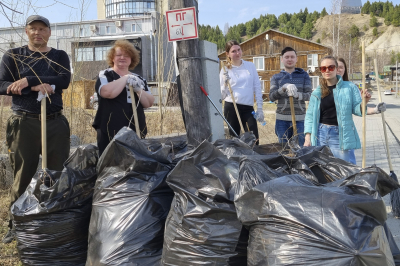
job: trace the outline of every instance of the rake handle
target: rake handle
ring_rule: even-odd
[[[136,101],[134,96],[133,87],[134,86],[130,85],[129,88],[132,106],[133,110],[134,120],[136,132],[139,138],[141,138],[140,134],[140,130],[139,125],[137,112],[136,105]]]
[[[243,133],[245,132],[237,107],[233,93],[229,80],[228,82],[228,87],[231,95],[232,101],[240,126],[241,130]],[[225,72],[227,72],[226,68],[223,61],[222,62],[221,60],[222,66]]]
[[[295,115],[294,104],[293,96],[289,96],[290,107],[291,111],[292,122],[293,128],[293,136],[297,136],[297,128]]]
[[[393,172],[393,167],[392,165],[390,151],[388,141],[386,125],[385,116],[384,112],[381,112],[382,121],[384,133],[386,149],[389,166],[390,171]],[[380,89],[379,80],[380,79],[376,78],[378,94],[379,102],[382,102],[382,98]],[[377,60],[375,57],[374,62],[374,64],[376,76],[378,76],[378,71]]]

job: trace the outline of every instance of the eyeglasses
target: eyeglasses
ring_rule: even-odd
[[[331,72],[335,70],[336,66],[335,65],[331,65],[329,66],[321,66],[320,69],[322,73],[324,73],[328,70],[327,69]]]

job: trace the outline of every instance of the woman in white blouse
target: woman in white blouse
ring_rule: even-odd
[[[240,125],[233,105],[232,96],[229,91],[228,82],[231,84],[232,91],[239,113],[245,131],[252,131],[257,139],[257,145],[259,137],[258,133],[257,122],[252,113],[254,110],[254,98],[256,99],[257,107],[256,116],[258,121],[260,122],[264,121],[264,115],[262,110],[263,102],[261,90],[261,86],[257,71],[254,64],[242,59],[242,51],[238,42],[231,40],[226,43],[226,49],[227,61],[226,68],[222,68],[220,74],[220,83],[222,98],[225,102],[224,109],[224,116],[238,135],[240,134]],[[230,135],[233,136],[235,135],[230,129]]]

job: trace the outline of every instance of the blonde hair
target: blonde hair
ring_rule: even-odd
[[[321,98],[323,98],[329,95],[330,93],[330,91],[328,87],[326,79],[323,78],[323,76],[321,76],[320,80],[320,84],[322,92]],[[335,57],[329,55],[324,57],[320,60],[320,68],[323,61],[329,59],[334,61],[337,69],[338,65],[338,63]],[[320,73],[322,74],[322,72]]]
[[[139,51],[135,48],[133,44],[126,40],[119,40],[115,41],[114,45],[108,52],[106,60],[109,66],[113,68],[114,64],[113,60],[115,56],[116,50],[117,47],[121,49],[123,51],[128,54],[128,55],[131,59],[131,64],[129,65],[129,69],[134,69],[139,63],[140,62],[140,58]]]

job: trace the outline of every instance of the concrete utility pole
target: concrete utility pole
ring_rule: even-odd
[[[177,41],[177,50],[176,50],[181,83],[184,112],[187,134],[188,144],[196,146],[211,136],[211,130],[208,106],[208,100],[199,87],[203,84],[203,79],[202,66],[199,43],[199,39],[191,39],[193,40]],[[197,15],[198,13],[198,5],[196,0],[170,0],[170,10],[196,6]]]

